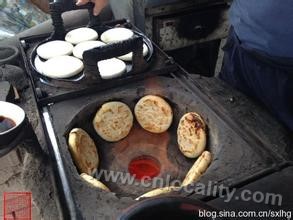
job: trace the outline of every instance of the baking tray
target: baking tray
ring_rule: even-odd
[[[87,91],[92,90],[96,91],[117,86],[153,75],[167,74],[176,67],[161,51],[157,46],[135,27],[125,19],[104,22],[100,22],[99,18],[92,15],[94,3],[89,3],[83,6],[78,6],[71,0],[55,0],[50,3],[50,11],[52,20],[52,24],[54,28],[53,32],[49,34],[25,37],[20,39],[20,48],[26,71],[31,79],[36,98],[39,105],[44,106],[50,103],[61,101],[71,96],[74,97],[77,92],[85,90]],[[34,61],[36,54],[36,48],[41,44],[53,40],[64,40],[66,33],[71,30],[65,30],[62,16],[63,12],[79,9],[88,9],[90,20],[87,26],[97,31],[100,36],[105,31],[114,27],[124,27],[133,30],[135,36],[128,40],[122,41],[91,49],[86,51],[83,55],[84,71],[79,74],[75,77],[66,79],[51,79],[40,74],[36,69],[34,65]],[[99,70],[97,66],[98,61],[120,56],[128,53],[133,51],[133,58],[132,62],[127,62],[127,68],[126,73],[119,77],[112,79],[102,79],[99,74]],[[149,50],[148,55],[144,58],[142,52],[143,44],[146,44]]]
[[[26,70],[32,82],[38,103],[43,106],[53,102],[61,101],[69,97],[70,95],[75,96],[77,91],[88,91],[90,90],[97,91],[118,86],[137,80],[145,78],[150,76],[167,74],[176,69],[177,67],[161,53],[161,50],[149,40],[143,36],[144,41],[148,41],[148,45],[151,45],[153,53],[148,62],[144,65],[137,64],[135,68],[135,72],[131,71],[120,77],[114,79],[104,80],[98,79],[98,78],[86,80],[75,80],[71,81],[46,79],[39,74],[32,65],[32,59],[35,55],[35,47],[41,42],[47,39],[51,35],[45,34],[47,35],[32,36],[20,39],[21,41],[21,52]],[[112,55],[116,48],[121,48],[121,44],[110,48]],[[132,41],[122,43],[122,47],[126,44],[127,47],[132,46]],[[103,53],[109,56],[109,53],[106,49]],[[125,22],[125,20],[120,20],[119,22]],[[117,23],[113,21],[110,25]],[[136,34],[142,34],[137,31],[136,30]],[[129,26],[129,23],[124,24]],[[101,28],[100,26],[95,29]]]

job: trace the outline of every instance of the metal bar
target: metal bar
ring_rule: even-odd
[[[225,38],[226,39],[221,39],[221,41],[218,52],[218,57],[215,69],[215,73],[214,75],[215,77],[219,77],[220,72],[222,67],[224,56],[224,51],[222,49],[226,43],[227,39]]]
[[[69,211],[70,216],[72,220],[76,220],[78,219],[74,202],[72,194],[67,177],[65,171],[64,166],[57,141],[57,139],[54,130],[47,107],[43,107],[43,116],[44,122],[48,136],[50,140],[50,144],[51,144],[56,162],[59,175],[62,184],[62,188],[65,198]]]
[[[120,79],[116,79],[115,83],[114,85],[112,81],[104,82],[103,84],[99,84],[99,86],[92,86],[88,88],[75,91],[52,97],[44,98],[39,100],[38,102],[40,106],[44,106],[51,103],[54,103],[82,96],[83,95],[91,94],[95,92],[100,92],[107,89],[111,88],[115,88],[123,85],[144,79],[152,76],[168,74],[171,72],[176,71],[179,67],[175,65],[171,65],[161,69],[150,71],[146,73],[137,74],[135,77],[130,76],[130,77]]]

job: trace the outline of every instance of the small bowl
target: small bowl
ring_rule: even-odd
[[[17,64],[18,61],[17,58],[19,54],[19,51],[17,47],[11,46],[0,46],[0,65],[7,64]]]
[[[8,118],[14,121],[15,125],[15,126],[6,131],[2,132],[0,132],[0,146],[4,146],[7,145],[15,139],[18,135],[24,123],[25,119],[25,113],[23,109],[16,105],[8,102],[0,101],[0,116],[3,116]]]

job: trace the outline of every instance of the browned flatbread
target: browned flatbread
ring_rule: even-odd
[[[177,131],[177,139],[179,146],[180,151],[187,157],[190,158],[195,158],[199,156],[204,150],[206,146],[206,127],[205,123],[199,114],[198,114],[194,112],[190,112],[190,113],[185,114],[180,120]]]
[[[168,103],[162,98],[158,96],[151,95],[147,95],[140,99],[136,105],[134,110],[136,118],[141,127],[150,132],[155,133],[162,133],[168,130],[168,129],[171,125],[173,118],[173,114],[172,109]]]
[[[131,111],[129,107],[125,104],[121,102],[109,102],[104,104],[97,112],[93,121],[93,125],[98,135],[102,138],[107,141],[112,142],[118,141],[126,137],[129,133],[133,125],[133,116]]]
[[[105,191],[110,192],[110,190],[105,184],[93,177],[84,173],[80,174],[80,176],[87,182],[94,187],[101,189]]]
[[[74,161],[74,162],[78,169],[80,173],[85,173],[89,175],[93,175],[96,171],[99,164],[99,159],[97,150],[96,146],[94,142],[88,134],[87,132],[80,128],[75,128],[70,132],[68,142],[69,146],[69,150]]]
[[[166,186],[168,187],[159,188],[152,190],[136,198],[135,200],[139,200],[143,198],[147,198],[159,196],[166,194],[172,193],[173,192],[177,192],[181,190],[181,185],[180,187],[174,186]]]
[[[191,168],[188,172],[185,178],[182,183],[181,187],[184,187],[199,180],[201,177],[206,171],[210,164],[212,160],[212,156],[210,152],[206,151],[204,151]]]

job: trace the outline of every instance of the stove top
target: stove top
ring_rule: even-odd
[[[204,184],[223,184],[227,186],[234,186],[243,184],[251,179],[264,174],[273,169],[284,160],[281,155],[277,155],[271,152],[247,134],[238,133],[237,125],[223,117],[219,117],[211,103],[207,102],[201,98],[202,94],[192,85],[191,79],[182,71],[177,71],[168,76],[159,76],[142,80],[119,87],[97,93],[63,101],[46,107],[53,130],[60,155],[60,159],[63,163],[62,168],[67,179],[69,189],[72,193],[72,200],[77,211],[84,217],[94,212],[94,216],[105,217],[105,213],[115,216],[122,209],[135,202],[134,199],[140,195],[152,189],[152,186],[145,187],[137,181],[122,184],[121,180],[106,182],[105,176],[101,178],[113,193],[105,193],[91,187],[81,179],[68,151],[67,134],[73,127],[82,127],[93,137],[100,153],[101,163],[99,171],[103,171],[126,174],[128,162],[139,152],[150,155],[156,158],[166,170],[160,177],[165,181],[170,175],[170,182],[177,180],[182,181],[186,173],[194,162],[181,156],[176,143],[176,126],[181,116],[186,112],[195,111],[202,115],[208,126],[208,142],[207,149],[213,154],[214,158],[212,163],[205,175],[199,181]],[[117,143],[107,143],[98,137],[91,126],[91,122],[96,111],[103,103],[114,100],[122,101],[132,108],[140,97],[148,94],[160,95],[170,102],[174,111],[174,122],[168,132],[157,136],[144,132],[135,126],[127,138]],[[148,152],[142,147],[146,145],[160,149]],[[179,194],[193,197],[192,193],[188,195],[184,192],[179,192]],[[111,207],[115,207],[115,211],[104,212]],[[142,141],[131,141],[131,139],[137,140],[141,137]]]

